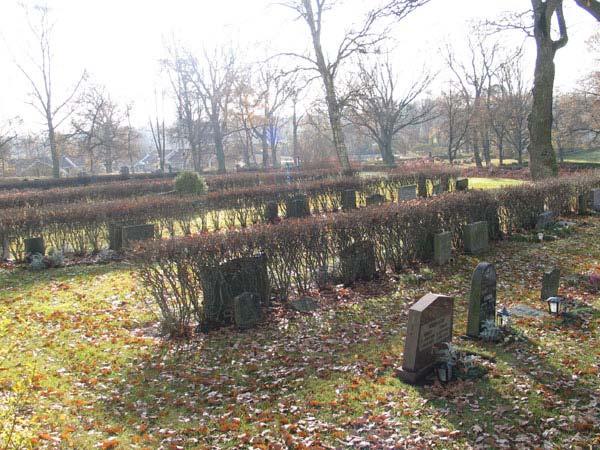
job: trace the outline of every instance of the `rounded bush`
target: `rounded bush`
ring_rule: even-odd
[[[205,179],[195,172],[180,172],[175,179],[175,188],[177,192],[184,194],[205,194],[208,189]]]

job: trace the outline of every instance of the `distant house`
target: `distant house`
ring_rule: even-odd
[[[188,158],[184,149],[178,149],[169,151],[165,157],[165,171],[170,167],[172,171],[178,171],[190,169],[189,158]],[[160,165],[158,156],[156,152],[149,152],[134,165],[135,172],[152,172],[160,169]]]
[[[51,158],[47,156],[42,156],[31,159],[23,159],[15,161],[16,175],[22,177],[38,177],[53,176],[53,167]],[[73,176],[79,173],[82,169],[79,165],[70,158],[66,156],[62,156],[60,159],[60,172],[62,176]]]

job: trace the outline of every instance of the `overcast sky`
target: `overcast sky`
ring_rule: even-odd
[[[60,98],[85,68],[94,81],[105,85],[116,102],[134,102],[134,119],[139,124],[144,124],[154,105],[154,91],[161,78],[158,61],[164,54],[164,43],[174,36],[191,48],[209,48],[224,43],[239,48],[245,60],[261,59],[265,54],[288,50],[301,51],[308,48],[307,34],[303,24],[294,20],[293,13],[269,0],[47,0],[55,23],[53,46],[55,56],[53,77]],[[495,17],[505,11],[521,11],[530,6],[530,0],[434,0],[402,22],[393,26],[388,45],[393,49],[392,60],[398,72],[407,80],[413,79],[424,65],[437,72],[442,68],[438,51],[443,42],[448,42],[456,48],[459,54],[465,50],[465,39],[471,22],[488,17]],[[26,129],[42,129],[41,121],[26,103],[30,89],[15,67],[14,59],[29,65],[27,53],[31,51],[30,34],[22,7],[14,0],[0,0],[0,120],[17,115],[24,117]],[[567,1],[566,16],[569,28],[570,43],[557,56],[557,88],[566,90],[576,86],[577,81],[592,69],[594,62],[584,43],[599,26],[592,18],[575,6],[573,1]],[[353,22],[358,22],[365,9],[378,0],[346,0],[325,18],[325,28],[333,31],[327,37],[329,44],[333,43],[339,33]],[[516,32],[501,35],[507,46],[514,46],[524,39]],[[531,68],[534,56],[532,42],[528,43],[525,63]],[[433,90],[437,90],[449,76],[442,71]],[[25,4],[31,6],[40,2],[25,0]]]

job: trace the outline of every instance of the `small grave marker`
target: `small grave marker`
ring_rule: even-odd
[[[299,195],[286,199],[286,218],[299,218],[306,217],[310,216],[310,208],[308,199],[306,195]]]
[[[25,250],[25,254],[28,255],[38,254],[45,255],[45,245],[43,237],[36,237],[32,238],[28,238],[24,240]]]
[[[121,230],[122,236],[121,236],[123,248],[128,247],[134,242],[152,239],[155,237],[155,226],[152,224],[143,224],[141,225],[135,225],[123,226]]]
[[[447,263],[451,258],[452,248],[452,232],[443,232],[434,235],[434,262],[439,265],[443,265]]]
[[[268,202],[265,207],[265,221],[269,223],[274,223],[276,222],[278,218],[279,206],[277,202],[273,201],[272,202]]]
[[[343,191],[342,192],[342,210],[346,211],[350,210],[358,208],[357,207],[357,199],[356,190],[345,190]]]
[[[398,191],[398,200],[401,201],[407,201],[412,200],[417,198],[417,185],[409,185],[407,186],[401,186]]]
[[[554,225],[556,221],[554,212],[550,211],[546,211],[538,215],[535,227],[535,230],[542,231]]]
[[[486,220],[465,225],[463,237],[464,243],[464,248],[466,253],[475,254],[479,254],[485,252],[489,249],[489,243],[488,224]]]
[[[385,196],[384,196],[380,194],[372,194],[374,195],[367,196],[366,199],[366,205],[368,206],[375,205],[379,205],[383,204],[386,200]]]
[[[398,372],[399,377],[405,382],[413,384],[422,380],[432,371],[436,361],[435,351],[437,346],[443,343],[452,341],[453,317],[454,302],[452,297],[429,293],[416,302],[409,310],[402,368]]]
[[[359,241],[351,245],[342,251],[340,255],[340,271],[342,280],[344,284],[350,284],[358,280],[371,280],[375,277],[376,271],[376,264],[375,251],[373,243],[366,241]]]
[[[544,301],[551,297],[557,297],[560,284],[560,268],[552,268],[554,269],[544,272],[542,281],[541,298]]]
[[[474,338],[478,338],[483,328],[483,324],[488,320],[495,321],[496,311],[496,297],[497,299],[496,286],[497,278],[494,266],[490,263],[482,262],[477,267],[473,274],[471,288],[469,303],[467,327],[467,335]]]
[[[258,294],[244,292],[234,298],[233,303],[234,322],[238,329],[247,329],[255,327],[260,322],[262,315],[260,298]]]
[[[459,191],[466,191],[468,190],[469,182],[468,178],[458,178],[456,181],[456,190]]]
[[[590,198],[591,203],[591,207],[596,211],[600,211],[600,189],[592,189],[591,192],[591,200]]]

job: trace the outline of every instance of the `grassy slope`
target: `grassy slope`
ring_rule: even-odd
[[[275,308],[273,322],[257,330],[241,333],[228,329],[188,343],[166,343],[153,336],[152,317],[128,265],[68,268],[35,274],[20,270],[0,271],[0,415],[2,427],[8,428],[16,416],[20,446],[66,448],[203,448],[204,444],[224,449],[252,441],[255,446],[289,444],[293,448],[384,446],[382,443],[462,448],[477,443],[486,448],[541,446],[544,441],[566,445],[571,442],[592,443],[598,426],[598,410],[591,401],[600,388],[598,361],[600,354],[600,300],[579,287],[563,288],[562,293],[578,298],[596,308],[583,327],[558,327],[555,319],[517,321],[516,327],[525,333],[529,342],[509,347],[457,340],[461,345],[493,354],[497,359],[488,377],[476,382],[456,383],[449,388],[406,386],[393,376],[401,361],[407,306],[428,291],[448,293],[456,297],[455,337],[464,333],[470,275],[479,260],[463,255],[450,266],[433,269],[433,280],[417,284],[409,274],[360,286],[354,291],[339,288],[324,295],[323,308],[313,315],[302,315]],[[591,227],[580,227],[572,237],[547,244],[501,243],[484,258],[498,265],[500,304],[524,303],[542,309],[539,299],[539,273],[550,264],[560,265],[564,275],[588,271],[600,265],[600,219],[593,219]]]
[[[583,151],[568,153],[565,158],[565,162],[600,162],[600,149],[592,151]]]

